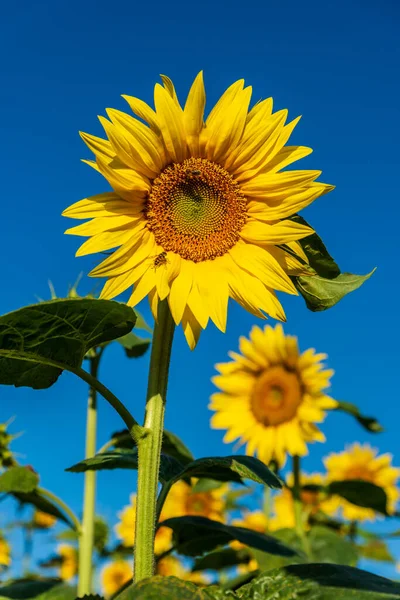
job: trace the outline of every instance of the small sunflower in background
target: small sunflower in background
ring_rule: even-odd
[[[108,597],[116,593],[121,587],[132,579],[133,575],[132,566],[130,562],[123,560],[116,560],[109,563],[104,566],[101,572],[101,584],[103,593]]]
[[[198,73],[182,108],[173,84],[168,77],[162,76],[163,85],[156,84],[154,92],[155,110],[136,97],[124,96],[136,118],[116,109],[106,109],[108,119],[99,116],[107,140],[82,132],[82,137],[96,159],[84,161],[105,177],[113,190],[81,200],[65,210],[62,215],[75,219],[92,219],[65,232],[89,238],[78,249],[77,256],[112,250],[111,254],[91,272],[90,276],[108,278],[99,297],[109,300],[134,287],[127,304],[134,306],[147,296],[156,319],[158,301],[167,298],[174,322],[182,325],[189,347],[194,348],[201,332],[211,319],[222,332],[226,327],[228,299],[232,298],[257,317],[264,317],[264,313],[281,320],[285,319],[284,311],[276,296],[276,291],[298,294],[289,275],[302,273],[307,260],[298,241],[314,232],[310,228],[289,218],[334,187],[317,181],[320,170],[285,170],[288,166],[311,153],[311,147],[286,145],[299,119],[286,123],[288,110],[274,111],[271,97],[250,107],[252,88],[240,80],[232,84],[223,94],[206,118],[204,114],[206,99],[202,73]]]
[[[183,580],[192,582],[201,585],[206,585],[208,582],[205,576],[201,573],[188,571],[177,557],[169,555],[163,558],[156,563],[156,575],[176,577]]]
[[[9,544],[8,544],[7,540],[0,535],[0,567],[9,567],[11,564],[11,549]]]
[[[54,516],[47,513],[39,510],[35,510],[33,517],[33,523],[36,528],[43,529],[48,529],[54,526],[57,520]]]
[[[285,462],[287,454],[302,456],[308,454],[307,443],[317,441],[325,442],[325,437],[316,424],[324,421],[327,409],[335,408],[338,403],[327,394],[333,371],[324,367],[323,361],[328,357],[324,354],[317,354],[313,348],[299,353],[297,337],[285,335],[282,327],[279,323],[275,328],[267,326],[263,329],[256,326],[250,331],[250,339],[241,336],[239,344],[241,353],[229,352],[232,362],[215,365],[220,374],[213,378],[213,382],[221,391],[212,395],[210,407],[215,413],[211,419],[211,427],[215,429],[227,429],[223,442],[229,443],[237,439],[246,446],[246,454],[256,455],[266,464],[275,459],[281,467]]]
[[[331,453],[324,460],[324,464],[327,471],[327,481],[360,480],[372,483],[380,487],[385,491],[388,501],[387,509],[388,513],[394,513],[400,496],[396,483],[400,476],[400,469],[392,466],[392,454],[386,454],[378,455],[378,450],[373,448],[368,444],[355,443],[339,453]],[[378,515],[374,510],[357,506],[342,498],[337,497],[338,503],[342,515],[345,519],[357,521],[374,521]]]
[[[293,475],[289,474],[287,480],[288,487],[283,488],[279,493],[274,496],[272,507],[273,514],[269,521],[269,527],[270,531],[287,528],[296,528],[295,515],[293,494],[290,489],[294,482]],[[337,509],[338,504],[336,498],[328,497],[318,490],[306,490],[302,489],[300,493],[300,497],[304,521],[306,525],[309,518],[321,512],[329,516],[334,514]],[[326,482],[326,477],[319,473],[306,474],[302,471],[300,479],[300,486],[313,485],[323,486]]]
[[[163,508],[161,520],[174,517],[186,516],[190,515],[197,516],[202,516],[217,521],[223,521],[224,517],[226,504],[224,497],[229,487],[224,484],[216,488],[205,491],[196,491],[195,487],[190,485],[183,481],[179,481],[174,484],[170,490]]]
[[[78,571],[78,552],[76,548],[70,545],[66,544],[62,544],[57,547],[57,553],[61,559],[61,564],[59,570],[59,574],[60,578],[64,581],[69,581],[73,579],[76,575]]]

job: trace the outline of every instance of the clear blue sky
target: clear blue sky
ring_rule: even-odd
[[[79,240],[62,234],[68,223],[59,214],[72,202],[107,189],[104,180],[78,159],[90,156],[78,135],[78,130],[101,134],[96,114],[104,114],[105,107],[127,108],[120,94],[131,94],[151,102],[153,86],[161,72],[172,77],[182,99],[199,69],[204,69],[209,108],[230,82],[243,77],[253,86],[255,100],[273,95],[276,109],[287,107],[291,117],[303,114],[292,141],[313,147],[315,152],[302,163],[305,167],[323,169],[323,181],[335,184],[337,189],[302,212],[321,235],[344,272],[367,273],[376,265],[379,269],[365,286],[329,311],[317,314],[309,313],[301,298],[283,297],[288,319],[286,332],[298,335],[302,349],[312,346],[329,354],[329,364],[335,371],[332,395],[358,404],[365,413],[379,416],[387,431],[376,437],[366,434],[352,419],[332,414],[323,427],[329,442],[313,446],[305,465],[308,471],[320,468],[320,458],[329,450],[340,450],[355,439],[372,441],[383,451],[397,452],[397,465],[400,461],[397,422],[400,416],[398,385],[398,222],[400,215],[398,191],[399,85],[399,55],[398,34],[400,7],[394,0],[358,0],[264,2],[201,2],[147,3],[63,0],[52,1],[4,3],[0,39],[2,74],[0,103],[2,112],[1,277],[0,314],[10,311],[48,295],[47,279],[51,279],[61,296],[82,270],[85,274],[95,265],[95,258],[73,258]],[[79,513],[82,476],[62,471],[83,457],[86,386],[66,373],[53,388],[43,392],[5,387],[0,390],[0,421],[17,414],[15,429],[26,433],[14,446],[41,474],[43,484],[63,496]],[[225,360],[228,350],[236,348],[239,335],[246,334],[257,320],[232,303],[225,336],[209,326],[194,353],[190,352],[179,329],[174,344],[166,424],[188,443],[196,456],[230,453],[232,448],[222,445],[222,432],[209,430],[208,398],[212,392],[213,364]],[[100,377],[141,419],[147,359],[129,362],[118,347],[108,349]],[[136,477],[128,472],[106,472],[99,477],[99,512],[115,521],[115,510],[126,503]],[[100,401],[99,446],[122,424],[105,403]],[[81,292],[91,291],[94,281],[84,277]],[[4,523],[9,504],[0,504],[0,523]],[[49,545],[42,544],[39,555],[45,557]]]

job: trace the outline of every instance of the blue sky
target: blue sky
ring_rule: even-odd
[[[95,265],[95,257],[74,258],[79,239],[62,235],[68,224],[60,215],[66,205],[109,188],[99,175],[78,160],[90,156],[77,130],[101,134],[97,118],[108,107],[127,109],[121,94],[133,94],[151,103],[153,86],[161,72],[171,76],[182,99],[196,74],[204,68],[208,109],[231,82],[242,77],[253,86],[253,100],[273,96],[276,109],[288,107],[290,116],[303,115],[291,142],[314,147],[314,153],[302,161],[304,168],[323,169],[323,181],[337,185],[336,190],[315,203],[302,213],[318,231],[343,270],[363,274],[378,266],[375,275],[363,288],[326,313],[309,313],[301,298],[283,297],[288,320],[285,331],[299,336],[301,348],[314,347],[329,354],[329,364],[334,370],[332,396],[357,403],[365,413],[379,416],[387,432],[373,438],[348,417],[332,414],[323,426],[329,442],[313,446],[304,466],[309,471],[319,469],[321,457],[329,450],[340,450],[355,439],[372,442],[383,451],[398,452],[398,312],[398,205],[399,69],[398,27],[400,10],[394,1],[313,1],[274,3],[257,0],[251,4],[231,2],[228,9],[222,2],[135,3],[124,0],[111,4],[101,0],[7,3],[2,9],[1,55],[2,59],[2,199],[0,244],[2,271],[0,314],[48,296],[47,279],[51,279],[61,296],[82,270],[85,274]],[[86,392],[84,384],[65,373],[54,387],[44,392],[4,387],[0,390],[0,422],[16,414],[15,429],[26,432],[14,446],[41,474],[42,484],[64,497],[79,513],[82,477],[63,470],[83,457]],[[166,424],[186,441],[196,456],[231,453],[232,448],[222,444],[222,433],[209,428],[208,400],[212,390],[213,364],[225,360],[228,350],[237,348],[238,336],[247,334],[256,319],[231,303],[226,335],[209,326],[195,351],[190,352],[179,329],[174,343]],[[129,362],[117,346],[107,349],[100,377],[141,419],[146,382],[144,374],[148,358]],[[129,472],[109,472],[100,475],[98,512],[115,521],[115,512],[126,503],[136,477]],[[105,403],[100,401],[99,446],[122,424]],[[85,294],[93,288],[93,281],[84,276],[80,289]],[[10,503],[0,504],[0,525],[5,522]],[[38,553],[44,558],[49,545],[41,543]]]

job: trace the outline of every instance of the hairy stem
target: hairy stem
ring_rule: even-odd
[[[300,457],[295,455],[293,458],[293,471],[294,483],[292,491],[293,495],[295,519],[295,525],[296,531],[302,543],[304,552],[310,561],[312,557],[310,544],[304,528],[303,510],[301,498],[300,466]]]
[[[135,536],[135,582],[154,575],[154,540],[156,520],[156,508],[160,459],[162,443],[164,416],[170,357],[175,326],[166,300],[159,303],[158,318],[154,331],[149,373],[145,418],[144,423],[145,433],[138,443],[138,485]]]

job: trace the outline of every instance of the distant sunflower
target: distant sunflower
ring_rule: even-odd
[[[290,489],[285,487],[274,497],[273,504],[273,515],[269,522],[269,530],[274,531],[279,529],[295,527],[295,516],[293,495]],[[302,490],[300,496],[304,520],[308,521],[309,517],[321,512],[327,515],[333,515],[337,508],[337,501],[333,498],[328,498],[318,491],[308,490]],[[315,485],[324,485],[326,481],[325,477],[319,473],[306,474],[302,471],[300,484],[303,486],[312,484]],[[293,475],[289,474],[287,481],[288,486],[293,486]]]
[[[57,520],[54,516],[47,513],[39,510],[35,510],[33,518],[33,522],[36,527],[40,529],[46,529],[50,528],[54,526]]]
[[[106,596],[110,596],[114,594],[126,583],[132,579],[133,575],[132,567],[130,563],[124,560],[116,560],[105,565],[101,573],[102,590]]]
[[[11,563],[11,551],[10,547],[8,543],[4,538],[0,537],[0,567],[9,567]]]
[[[255,315],[263,318],[263,312],[281,320],[285,319],[284,311],[276,297],[275,290],[296,294],[296,290],[288,275],[301,272],[305,257],[297,241],[312,233],[312,229],[287,219],[334,187],[316,181],[321,172],[316,170],[283,170],[313,151],[305,146],[285,146],[299,118],[285,125],[288,113],[286,109],[272,113],[272,98],[258,102],[249,110],[252,89],[239,80],[225,91],[204,122],[205,92],[202,73],[198,74],[190,90],[183,109],[180,104],[171,80],[162,75],[163,85],[156,84],[154,94],[155,110],[136,97],[123,96],[138,119],[116,109],[107,109],[108,119],[99,117],[108,140],[82,133],[82,138],[95,156],[96,161],[85,161],[105,177],[113,190],[81,200],[65,210],[63,216],[91,220],[65,232],[90,238],[77,250],[77,257],[118,248],[92,271],[91,276],[108,278],[100,298],[111,299],[134,286],[127,304],[134,306],[148,295],[154,317],[157,313],[158,300],[167,298],[174,321],[181,324],[191,349],[195,346],[201,331],[211,319],[220,330],[225,331],[229,296]]]
[[[61,559],[61,564],[60,568],[59,573],[60,578],[65,581],[69,581],[74,578],[78,571],[78,554],[77,550],[73,546],[66,544],[62,544],[57,547],[57,552]]]
[[[389,513],[395,513],[396,504],[400,496],[396,483],[400,475],[400,469],[392,466],[392,455],[388,453],[378,456],[378,451],[367,444],[355,443],[339,453],[332,453],[323,460],[327,471],[327,481],[358,480],[367,481],[383,488],[386,493],[388,500],[387,509]],[[360,521],[374,521],[378,514],[371,509],[356,506],[342,498],[337,498],[342,515],[346,519]]]
[[[255,326],[250,333],[250,339],[241,336],[239,345],[241,353],[229,352],[233,362],[217,364],[216,368],[221,373],[212,380],[221,391],[212,395],[210,408],[216,412],[211,419],[211,426],[216,429],[228,429],[223,441],[229,443],[239,438],[242,443],[246,443],[246,454],[256,455],[267,464],[274,459],[281,465],[285,462],[286,454],[301,456],[307,454],[307,442],[325,441],[325,437],[315,424],[324,421],[326,409],[337,407],[337,402],[325,393],[334,371],[325,369],[321,361],[327,358],[325,354],[317,354],[311,348],[300,355],[296,337],[284,335],[283,327],[279,324],[274,328],[267,326],[263,330]]]
[[[207,580],[203,574],[198,572],[193,572],[187,571],[183,565],[177,557],[169,555],[163,558],[157,562],[156,567],[156,575],[169,576],[173,576],[186,581],[190,581],[194,583],[206,585]]]
[[[255,511],[247,511],[239,518],[232,520],[232,525],[249,529],[261,533],[265,533],[268,528],[268,518],[264,512],[257,510]],[[240,549],[246,545],[236,540],[230,543],[231,548]]]
[[[223,521],[226,507],[224,496],[227,490],[227,486],[223,484],[218,488],[205,491],[197,491],[184,481],[178,481],[172,487],[168,495],[163,508],[161,521],[168,518],[192,515],[206,517],[213,520],[219,521]]]

